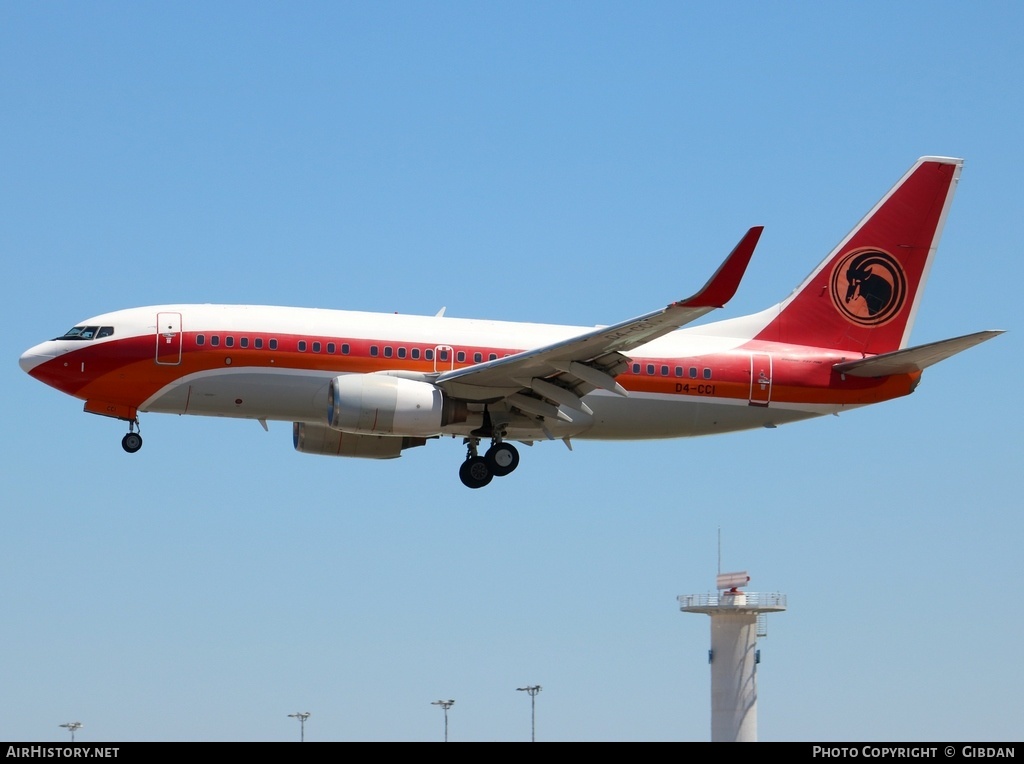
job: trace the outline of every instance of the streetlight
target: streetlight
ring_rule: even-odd
[[[440,700],[434,701],[430,704],[439,706],[443,709],[445,722],[445,734],[444,741],[448,743],[448,711],[455,702],[452,698],[448,700]]]
[[[531,742],[535,742],[535,697],[543,688],[539,685],[535,685],[516,688],[518,691],[524,691],[528,693],[531,698]]]
[[[76,721],[59,725],[60,727],[68,729],[71,735],[71,742],[74,743],[75,736],[75,732],[83,726],[82,722]]]
[[[300,742],[304,742],[304,724],[311,714],[310,712],[296,712],[298,713],[288,715],[289,718],[295,718],[299,720],[301,729],[300,732]]]

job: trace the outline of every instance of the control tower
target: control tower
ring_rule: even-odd
[[[706,614],[711,617],[711,647],[708,654],[711,671],[711,742],[757,742],[757,697],[756,674],[759,652],[756,648],[757,637],[767,635],[766,620],[767,613],[784,611],[787,607],[785,594],[745,592],[740,588],[749,584],[750,576],[745,572],[718,574],[716,581],[717,594],[679,595],[680,611]]]

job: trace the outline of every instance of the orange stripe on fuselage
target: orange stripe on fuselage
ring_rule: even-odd
[[[770,403],[781,403],[852,406],[880,402],[907,395],[913,391],[918,375],[898,375],[877,379],[857,379],[861,384],[848,385],[841,382],[831,387],[812,387],[781,384],[776,381],[771,384]],[[649,378],[621,375],[617,379],[630,392],[694,397],[708,400],[721,399],[746,401],[752,397],[749,379],[741,382],[681,379],[677,381],[667,378]]]

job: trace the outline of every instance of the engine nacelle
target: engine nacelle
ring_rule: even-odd
[[[373,435],[402,435],[418,437],[428,437],[439,435],[442,427],[448,424],[465,421],[467,414],[466,405],[446,398],[442,391],[432,384],[384,374],[350,374],[334,377],[329,386],[327,421],[329,427],[349,433]]]
[[[425,445],[426,438],[368,435],[353,434],[332,429],[323,425],[299,422],[294,422],[293,427],[293,445],[298,452],[314,454],[362,458],[389,459],[400,457],[402,451],[408,448]]]

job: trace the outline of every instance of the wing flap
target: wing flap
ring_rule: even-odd
[[[1003,333],[1001,330],[989,330],[882,354],[862,359],[835,364],[833,368],[838,372],[845,375],[870,378],[917,372]]]

